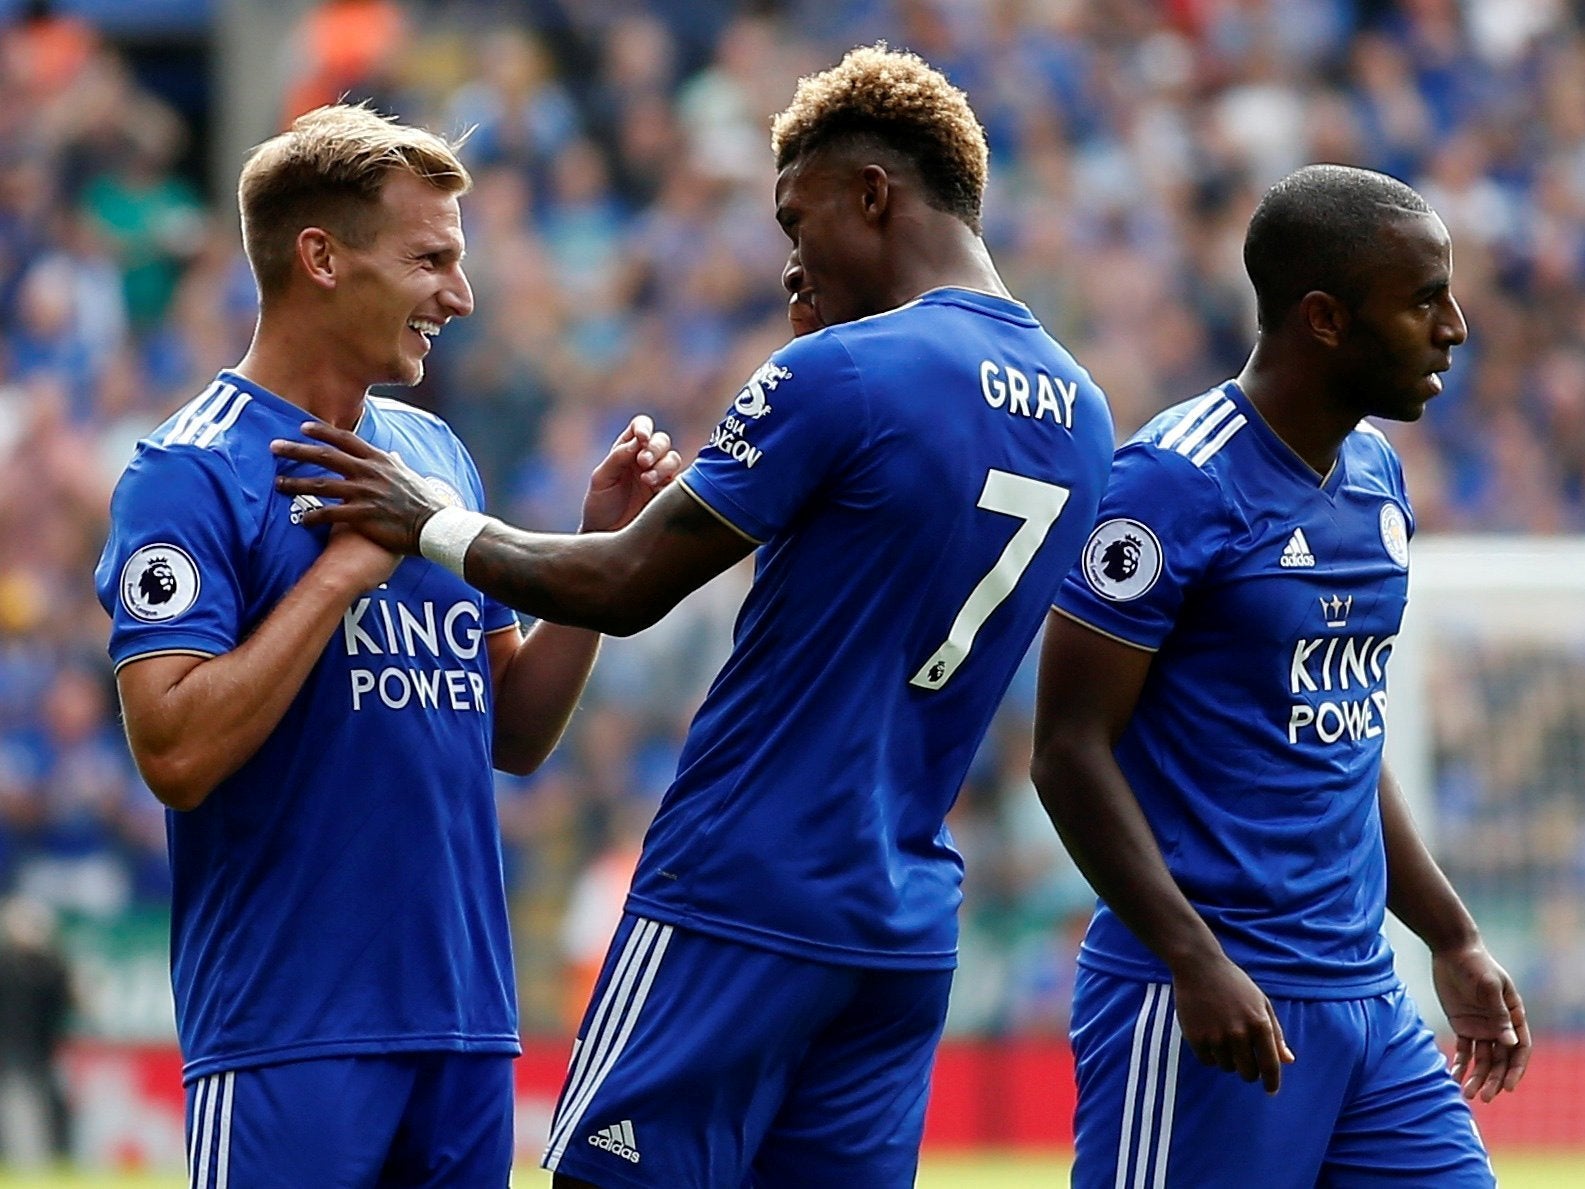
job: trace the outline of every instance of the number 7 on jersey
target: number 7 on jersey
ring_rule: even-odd
[[[993,512],[1014,517],[1022,522],[988,573],[980,580],[957,613],[945,641],[927,659],[909,683],[913,686],[932,691],[941,689],[969,655],[979,631],[991,614],[1010,594],[1039,549],[1070,497],[1068,488],[993,468],[988,474],[976,506]]]

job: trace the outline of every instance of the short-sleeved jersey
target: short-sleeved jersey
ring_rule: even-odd
[[[628,906],[637,914],[790,954],[838,964],[925,969],[953,966],[962,865],[943,823],[993,713],[1092,523],[1111,454],[1112,425],[1104,398],[1088,376],[1019,303],[952,287],[932,291],[903,308],[798,338],[773,355],[745,385],[682,482],[709,510],[760,546],[755,581],[736,622],[733,652],[705,697],[644,848]]]
[[[1411,516],[1398,459],[1382,434],[1365,424],[1346,437],[1333,470],[1322,480],[1272,431],[1234,381],[1159,415],[1118,451],[1096,527],[1058,597],[1058,610],[1112,637],[1156,653],[1132,718],[1114,753],[1149,821],[1173,876],[1234,960],[1272,994],[1298,998],[1361,997],[1393,986],[1392,955],[1382,933],[1387,880],[1378,798],[1386,706],[1386,665],[1405,608]],[[1115,974],[1166,981],[1164,968],[1103,903],[1091,923],[1080,960]]]
[[[387,583],[355,600],[284,717],[254,755],[192,811],[167,814],[173,893],[172,971],[185,1077],[318,1056],[436,1050],[517,1052],[516,1006],[490,763],[493,716],[485,635],[514,625],[513,615],[434,563],[407,558]],[[302,468],[270,453],[272,438],[300,439],[304,411],[236,374],[226,373],[141,443],[113,495],[110,533],[96,575],[100,599],[113,618],[109,652],[118,666],[168,652],[214,657],[236,648],[285,596],[324,548],[327,531],[300,523],[313,497],[288,498],[274,490],[276,474]],[[471,509],[482,505],[481,482],[463,447],[439,418],[393,400],[370,397],[357,430]]]

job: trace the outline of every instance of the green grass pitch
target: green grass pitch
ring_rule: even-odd
[[[923,1162],[917,1183],[918,1189],[1034,1189],[1065,1184],[1068,1162],[1063,1156],[970,1154],[932,1156]],[[1576,1186],[1585,1188],[1585,1148],[1571,1152],[1539,1152],[1499,1151],[1493,1159],[1502,1189],[1565,1189]],[[0,1187],[7,1189],[180,1189],[186,1183],[182,1177],[158,1176],[117,1176],[112,1174],[55,1172],[32,1175],[0,1173]],[[549,1189],[549,1175],[532,1168],[519,1170],[513,1182],[517,1189]]]

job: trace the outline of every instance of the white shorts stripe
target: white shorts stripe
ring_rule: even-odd
[[[546,1156],[545,1166],[554,1172],[571,1137],[593,1097],[621,1054],[634,1029],[673,932],[672,926],[641,920],[639,927],[648,926],[655,938],[654,944],[642,959],[642,973],[629,1001],[620,1005],[621,1010],[610,1013],[605,1033],[596,1049],[596,1060],[589,1063],[585,1084],[575,1100],[563,1104],[564,1119],[558,1119],[551,1138],[551,1147]],[[628,972],[628,982],[638,967],[636,963]],[[619,1029],[613,1037],[610,1030],[619,1024]],[[621,997],[628,998],[625,989]]]
[[[1221,390],[1214,390],[1207,395],[1186,415],[1162,437],[1157,446],[1162,449],[1172,449],[1180,437],[1191,429],[1198,418],[1216,402],[1225,398]]]
[[[195,1189],[203,1189],[207,1185],[211,1153],[214,1137],[214,1126],[219,1086],[217,1077],[212,1076],[206,1079],[207,1091],[203,1117],[202,1132],[196,1169],[197,1177],[194,1183]]]
[[[1121,1123],[1121,1130],[1114,1183],[1115,1189],[1127,1189],[1128,1156],[1132,1146],[1134,1113],[1140,1068],[1145,1050],[1145,1039],[1158,996],[1164,988],[1158,984],[1147,985],[1144,1000],[1134,1026]]]
[[[628,1005],[611,1020],[621,1019],[620,1031],[610,1043],[602,1044],[599,1064],[591,1067],[590,1076],[577,1101],[568,1105],[568,1115],[550,1165],[553,1171],[559,1161],[568,1141],[581,1122],[590,1102],[621,1054],[636,1025],[638,1018],[673,932],[672,926],[658,926],[658,934],[651,952],[643,961],[643,973]]]
[[[1166,1170],[1174,1109],[1181,1033],[1167,983],[1147,985],[1133,1030],[1114,1181],[1114,1189],[1162,1189],[1166,1184]],[[1139,1116],[1136,1142],[1135,1107]],[[1153,1153],[1155,1158],[1154,1176],[1150,1173]]]
[[[1169,1009],[1169,1039],[1165,1067],[1163,1071],[1163,1101],[1161,1110],[1160,1129],[1157,1146],[1154,1189],[1166,1189],[1166,1173],[1175,1103],[1182,1035],[1180,1023],[1175,1011]]]
[[[1139,1140],[1134,1157],[1135,1168],[1131,1181],[1133,1189],[1147,1189],[1148,1172],[1157,1115],[1158,1085],[1161,1075],[1161,1051],[1167,1016],[1172,1015],[1168,987],[1158,984],[1155,1009],[1152,1015],[1145,1057],[1145,1081],[1141,1096],[1141,1116]]]
[[[188,1168],[190,1189],[199,1189],[197,1156],[201,1114],[208,1082],[208,1078],[200,1078],[192,1090],[193,1100],[188,1136]]]
[[[221,1093],[220,1122],[215,1189],[228,1189],[229,1165],[229,1153],[235,1074],[233,1070],[224,1074]]]
[[[554,1147],[566,1121],[566,1114],[570,1105],[581,1092],[596,1061],[596,1054],[606,1032],[607,1024],[619,1002],[625,998],[637,974],[638,962],[654,936],[657,927],[651,922],[640,920],[629,935],[611,978],[590,1022],[586,1035],[575,1041],[574,1056],[552,1123],[549,1146]]]

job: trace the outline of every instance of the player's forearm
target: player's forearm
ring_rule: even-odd
[[[1416,826],[1396,778],[1383,766],[1379,787],[1379,799],[1388,878],[1387,908],[1435,952],[1449,952],[1480,944],[1480,934],[1475,921],[1430,852]]]
[[[140,771],[156,796],[172,809],[189,810],[200,806],[217,785],[245,763],[278,725],[319,658],[357,592],[332,568],[315,564],[244,642],[232,651],[194,664],[167,687],[139,682],[139,676],[124,669],[122,688],[128,739]]]
[[[1106,742],[1097,740],[1038,740],[1032,774],[1040,799],[1075,863],[1097,894],[1132,932],[1174,972],[1222,955],[1220,942],[1174,881],[1151,829]]]
[[[521,775],[535,770],[549,755],[562,736],[586,684],[598,652],[600,635],[587,630],[542,622],[533,627],[508,660],[496,691],[493,761],[498,768]]]
[[[525,532],[495,520],[468,546],[463,575],[471,585],[515,609],[540,620],[615,635],[629,635],[654,623],[676,602],[655,597],[656,592],[644,582],[635,549],[624,548],[623,533],[593,533],[574,536]]]

